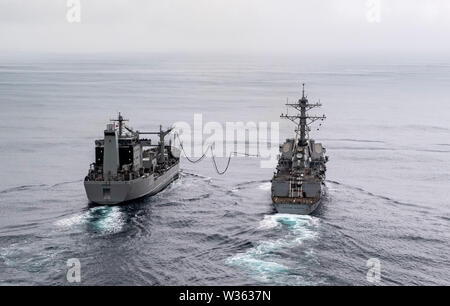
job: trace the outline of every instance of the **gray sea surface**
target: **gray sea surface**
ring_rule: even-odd
[[[449,102],[450,64],[439,62],[388,64],[382,62],[310,61],[302,58],[201,56],[173,55],[85,55],[0,58],[0,285],[66,285],[67,259],[80,259],[82,284],[97,285],[370,285],[366,278],[368,258],[381,260],[381,285],[450,285],[450,106]],[[93,206],[87,201],[82,182],[94,157],[94,139],[101,138],[106,123],[120,111],[131,120],[130,125],[141,130],[154,130],[178,121],[192,122],[195,113],[202,114],[204,121],[230,122],[280,122],[280,140],[293,136],[293,126],[279,118],[287,98],[293,101],[301,95],[300,82],[305,82],[311,102],[321,100],[324,107],[316,112],[328,117],[319,130],[313,129],[310,135],[326,146],[329,157],[326,193],[321,207],[311,216],[284,215],[275,213],[270,200],[270,181],[274,169],[261,168],[259,158],[234,157],[225,176],[217,175],[209,158],[194,166],[183,157],[181,177],[161,193],[120,206]],[[217,166],[225,168],[226,158],[220,158]]]

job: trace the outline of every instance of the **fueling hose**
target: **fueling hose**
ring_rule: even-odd
[[[249,157],[259,157],[259,155],[253,155],[245,153],[236,152],[232,152],[229,154],[227,163],[225,169],[222,171],[219,170],[216,161],[213,146],[213,144],[209,144],[205,151],[203,153],[201,157],[195,160],[189,158],[185,150],[182,142],[180,138],[178,133],[173,134],[179,140],[180,146],[185,157],[188,161],[194,164],[201,162],[206,156],[209,150],[211,153],[213,165],[218,175],[223,175],[228,171],[231,161],[232,155],[241,155]]]

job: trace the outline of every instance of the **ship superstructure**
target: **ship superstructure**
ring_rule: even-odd
[[[325,115],[321,116],[309,116],[307,112],[313,108],[320,107],[320,103],[311,104],[305,95],[304,84],[303,85],[302,98],[296,103],[286,105],[296,110],[297,113],[293,115],[283,114],[280,117],[291,121],[296,124],[295,138],[287,139],[280,147],[280,153],[277,167],[272,180],[272,200],[276,209],[279,213],[306,214],[310,214],[320,205],[322,193],[322,186],[325,180],[326,164],[329,158],[325,155],[326,151],[321,143],[317,143],[309,137],[310,125],[317,121],[326,119]]]
[[[95,141],[95,162],[91,164],[88,174],[85,178],[84,183],[87,196],[90,201],[99,204],[111,205],[158,193],[178,177],[179,167],[180,151],[163,140],[173,129],[163,130],[161,125],[159,132],[142,132],[136,131],[126,125],[127,120],[119,113],[118,118],[111,120],[104,131],[104,138]],[[140,138],[141,135],[159,135],[159,142],[153,146],[151,139]]]

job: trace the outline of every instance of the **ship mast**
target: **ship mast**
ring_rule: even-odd
[[[164,148],[165,144],[164,139],[173,129],[174,128],[170,128],[166,130],[163,130],[161,124],[160,127],[160,131],[158,132],[137,132],[137,134],[157,135],[159,136],[159,142],[158,146],[159,148],[158,163],[163,164],[165,163],[164,154]]]
[[[320,103],[310,104],[305,93],[305,85],[303,82],[302,87],[302,97],[297,103],[293,104],[287,104],[285,105],[295,109],[299,112],[295,115],[281,114],[281,118],[287,119],[291,121],[297,125],[296,133],[298,138],[298,132],[300,137],[296,145],[303,147],[307,145],[307,138],[306,134],[308,126],[318,120],[322,120],[326,119],[326,115],[320,116],[309,116],[307,113],[310,109],[322,106]]]
[[[129,121],[128,119],[124,119],[119,111],[118,118],[119,119],[110,119],[110,121],[114,122],[118,122],[119,126],[119,137],[123,136],[122,135],[123,129],[123,122]]]

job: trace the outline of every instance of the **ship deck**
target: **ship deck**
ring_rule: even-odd
[[[311,205],[315,204],[320,201],[320,197],[313,198],[293,197],[272,197],[272,199],[273,203],[278,204],[284,203],[289,204],[307,204]]]
[[[299,176],[295,176],[295,177],[287,173],[280,173],[276,175],[274,175],[273,180],[278,181],[289,181],[293,179],[296,180],[301,179],[299,180],[306,181],[313,181],[317,182],[321,180],[316,177],[312,176],[302,176],[304,177]]]

